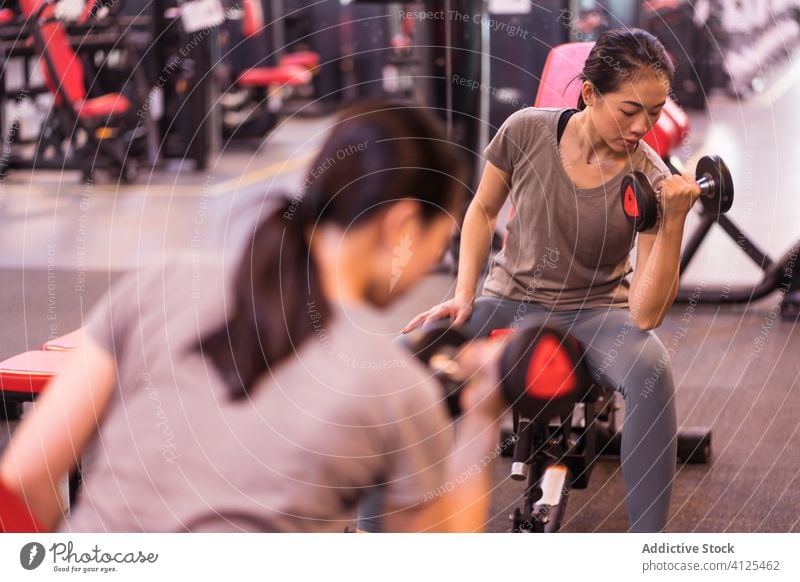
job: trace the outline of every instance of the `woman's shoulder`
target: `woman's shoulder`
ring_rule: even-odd
[[[202,313],[202,327],[217,325],[231,306],[235,295],[231,274],[235,270],[237,262],[220,254],[210,253],[200,256],[194,254],[180,253],[165,256],[158,263],[144,266],[126,275],[124,298],[119,299],[129,305],[125,309],[134,310],[137,318],[157,321],[170,328],[180,327],[194,320],[196,313]]]
[[[510,125],[549,122],[554,122],[566,108],[544,108],[531,106],[520,109],[511,114],[506,120],[506,124]]]
[[[119,279],[120,284],[134,285],[141,289],[151,291],[155,288],[161,287],[165,292],[178,291],[183,287],[197,287],[200,278],[204,279],[203,284],[209,285],[220,280],[221,276],[227,276],[232,266],[231,261],[220,253],[208,253],[201,255],[186,253],[171,253],[161,257],[157,262],[139,265],[123,274]]]
[[[561,114],[567,108],[548,108],[526,107],[515,112],[508,117],[498,132],[498,137],[502,140],[510,140],[521,149],[530,152],[544,143],[550,143],[556,140],[558,121]]]

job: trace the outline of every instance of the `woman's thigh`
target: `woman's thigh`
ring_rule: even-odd
[[[530,303],[487,296],[483,296],[476,300],[473,308],[473,312],[469,320],[462,326],[466,334],[473,338],[488,337],[493,330],[502,329],[511,329],[515,330],[523,326],[540,325],[547,319],[549,312],[543,307]]]
[[[581,344],[588,369],[593,378],[600,383],[621,392],[627,401],[655,400],[664,406],[669,406],[675,398],[670,358],[666,349],[654,331],[642,331],[635,323],[627,309],[596,309],[580,315],[567,331]]]

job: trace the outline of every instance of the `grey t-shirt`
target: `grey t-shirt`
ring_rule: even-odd
[[[382,487],[386,506],[397,509],[415,505],[445,483],[444,462],[452,447],[452,433],[440,387],[411,355],[392,343],[379,312],[363,307],[335,307],[334,317],[315,327],[314,335],[296,349],[296,355],[278,364],[257,383],[249,400],[232,401],[215,367],[194,349],[200,338],[221,324],[234,295],[222,264],[186,261],[131,274],[122,279],[89,317],[87,327],[91,336],[116,357],[118,384],[100,425],[93,462],[85,469],[84,489],[72,513],[62,525],[63,531],[341,531],[354,516],[359,499],[372,486]],[[314,304],[308,306],[310,320],[317,321]]]
[[[540,304],[552,310],[565,310],[628,306],[628,283],[625,278],[631,271],[629,255],[635,241],[635,231],[624,216],[620,196],[620,185],[625,174],[635,170],[643,171],[654,184],[670,174],[667,166],[649,146],[642,141],[629,158],[628,167],[597,188],[578,189],[567,174],[559,155],[557,136],[558,120],[564,109],[531,107],[515,112],[504,123],[485,151],[488,161],[511,176],[510,199],[516,211],[507,225],[508,233],[505,248],[496,256],[484,284],[483,294]]]

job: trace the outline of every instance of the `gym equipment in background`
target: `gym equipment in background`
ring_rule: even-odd
[[[55,16],[54,3],[49,0],[24,0],[19,4],[25,19],[19,33],[30,36],[46,88],[54,97],[37,139],[19,139],[20,119],[16,116],[8,121],[4,145],[5,154],[0,161],[0,176],[10,169],[23,168],[65,170],[80,170],[85,180],[92,180],[96,169],[104,169],[113,177],[128,182],[135,180],[142,165],[155,163],[157,144],[154,125],[143,104],[147,94],[146,81],[139,70],[133,71],[127,93],[117,92],[90,95],[84,79],[84,63],[73,50],[73,43],[64,24]],[[108,45],[109,39],[92,33],[94,28],[88,18],[95,12],[88,10],[85,14],[87,20],[79,21],[88,44],[87,50],[95,50]],[[18,41],[4,48],[13,56],[27,57],[25,43]],[[114,43],[124,51],[129,50],[124,35],[115,34]],[[27,156],[14,149],[15,144],[23,147],[32,143],[33,153]],[[24,86],[17,97],[17,106],[31,97]],[[26,61],[25,84],[31,76]],[[4,96],[8,96],[3,78]]]
[[[777,291],[781,294],[780,314],[784,320],[793,321],[800,317],[800,270],[798,260],[800,256],[800,239],[795,243],[777,260],[773,260],[739,229],[737,225],[727,216],[715,214],[704,207],[700,215],[700,222],[685,245],[680,264],[681,273],[685,271],[713,225],[718,224],[723,230],[763,272],[762,280],[753,286],[726,287],[709,287],[679,288],[675,302],[696,304],[700,303],[721,304],[750,303]]]
[[[293,90],[311,86],[314,73],[319,68],[319,55],[310,51],[286,53],[278,60],[277,66],[267,66],[276,59],[263,47],[267,31],[276,27],[274,22],[267,28],[261,0],[242,0],[241,9],[228,14],[224,44],[226,49],[225,60],[230,61],[226,68],[229,75],[221,100],[223,115],[223,136],[228,137],[262,137],[276,125],[278,116],[282,112],[285,99],[290,96]]]

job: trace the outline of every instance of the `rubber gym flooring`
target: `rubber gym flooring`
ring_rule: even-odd
[[[13,172],[0,193],[0,359],[37,347],[44,341],[78,327],[88,309],[107,289],[110,281],[120,273],[177,252],[220,252],[232,258],[259,214],[265,195],[297,186],[329,119],[288,119],[263,143],[229,147],[205,172],[191,173],[170,168],[148,177],[141,184],[121,187],[104,185],[101,178],[87,188],[75,174]],[[673,365],[678,388],[679,423],[686,426],[707,425],[713,429],[713,458],[709,465],[682,466],[676,478],[669,531],[800,532],[800,327],[775,316],[779,297],[775,294],[747,306],[697,307],[686,326],[687,306],[676,305],[658,332],[664,342],[677,341]],[[736,202],[729,216],[774,259],[800,238],[800,166],[797,162],[800,121],[795,105],[800,95],[800,66],[781,70],[766,93],[744,102],[721,96],[712,97],[709,112],[691,114],[694,134],[679,153],[691,169],[699,155],[717,152],[729,163],[736,183]],[[618,463],[601,461],[593,472],[589,489],[571,492],[563,530],[575,532],[627,530],[623,485]],[[713,231],[683,277],[684,284],[751,285],[758,280],[758,271],[724,234]],[[399,329],[414,313],[446,297],[453,289],[453,277],[433,275],[386,314],[388,321]],[[488,531],[507,531],[509,514],[522,491],[522,485],[509,479],[510,462],[501,458],[493,465],[492,515]],[[0,426],[0,448],[8,439],[8,430]]]

